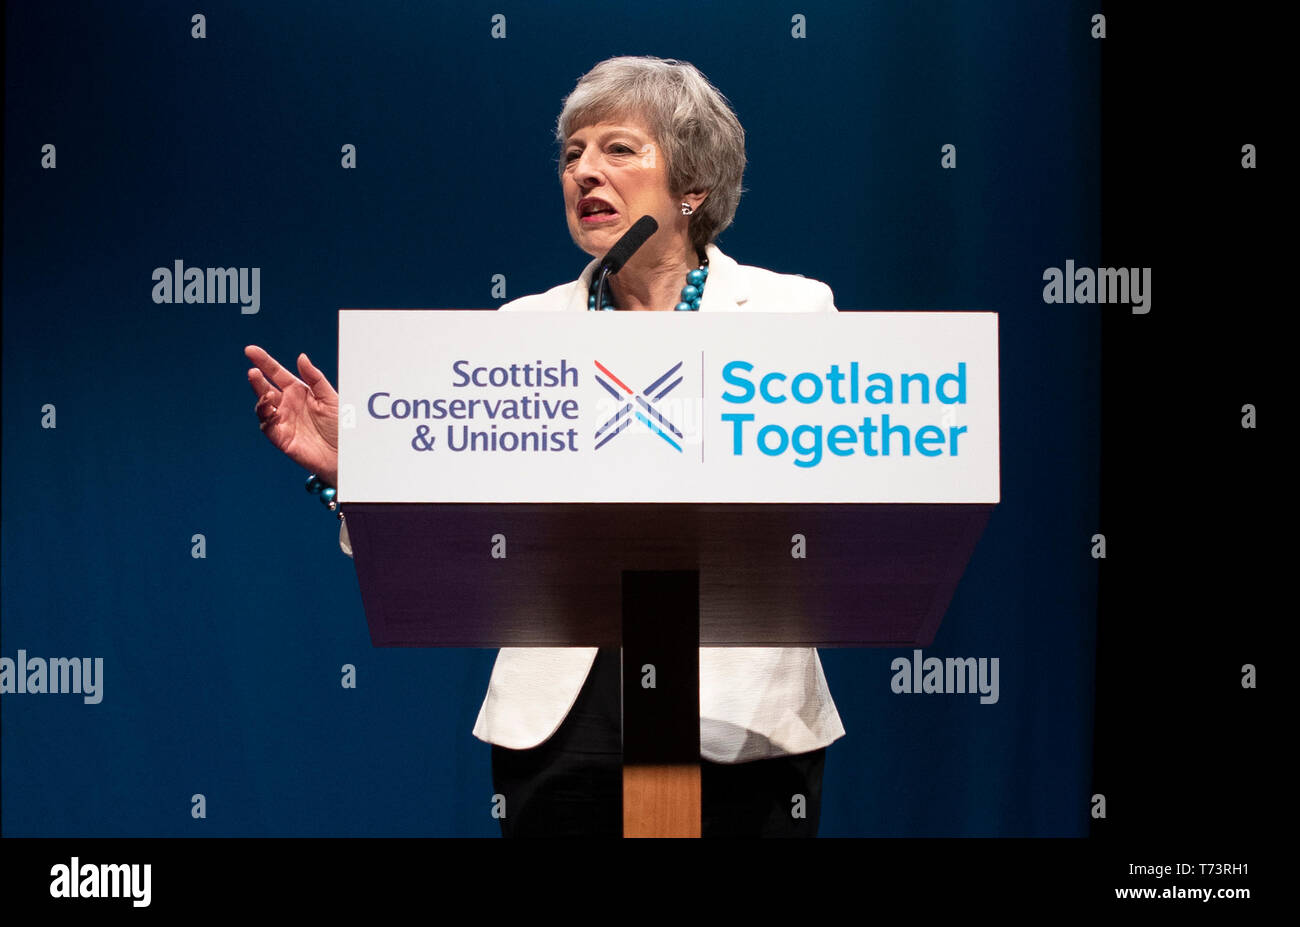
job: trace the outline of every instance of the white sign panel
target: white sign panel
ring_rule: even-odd
[[[998,335],[995,312],[884,312],[709,314],[665,312],[516,313],[446,310],[344,310],[339,313],[341,405],[339,499],[346,502],[475,503],[553,502],[742,503],[996,503],[1000,500]]]

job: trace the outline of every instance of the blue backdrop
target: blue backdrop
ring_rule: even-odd
[[[491,307],[491,276],[505,274],[509,299],[574,279],[588,260],[568,239],[551,135],[562,98],[593,63],[619,53],[691,60],[731,99],[748,134],[747,192],[720,246],[738,261],[828,281],[841,309],[984,309],[1001,313],[1002,497],[928,656],[999,657],[1001,699],[891,693],[893,650],[820,652],[847,734],[827,751],[822,835],[1086,835],[1090,792],[1096,576],[1087,541],[1098,528],[1099,317],[1095,307],[1042,303],[1044,267],[1099,263],[1099,53],[1085,4],[843,3],[528,3],[203,3],[207,38],[191,38],[191,9],[168,2],[19,2],[7,4],[4,201],[2,655],[103,657],[103,702],[90,706],[74,695],[3,695],[3,830],[6,835],[493,835],[489,747],[470,736],[495,652],[371,648],[352,563],[337,547],[337,520],[302,491],[303,471],[273,449],[258,430],[242,347],[256,342],[286,363],[305,350],[335,383],[339,307]],[[261,308],[153,303],[151,272],[178,259],[190,266],[261,267]],[[357,170],[340,168],[341,145],[357,145]],[[957,145],[957,169],[940,168],[941,145]],[[340,687],[341,664],[357,666],[357,689]],[[207,819],[191,818],[192,794],[207,796]],[[207,536],[207,558],[191,557],[193,534]],[[792,38],[792,14],[806,15],[806,38]],[[56,145],[57,167],[42,168],[43,145]],[[57,428],[41,427],[45,404],[56,407]],[[506,16],[506,37],[491,36],[495,13]]]

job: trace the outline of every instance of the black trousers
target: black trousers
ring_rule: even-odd
[[[622,775],[620,650],[602,647],[573,708],[555,734],[536,748],[521,751],[492,746],[493,789],[504,798],[504,815],[500,820],[503,836],[622,836]],[[738,764],[720,764],[701,760],[702,835],[706,837],[815,837],[818,830],[825,748],[810,752]]]

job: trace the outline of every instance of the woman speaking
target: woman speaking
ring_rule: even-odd
[[[576,281],[503,304],[501,311],[835,312],[831,290],[821,282],[738,264],[713,243],[735,216],[745,163],[744,131],[725,98],[689,63],[650,57],[618,57],[601,62],[579,80],[558,118],[559,172],[570,236],[593,259]],[[503,648],[499,652],[473,734],[492,745],[493,788],[505,797],[509,814],[500,821],[504,836],[618,836],[622,829],[620,662],[617,648]],[[845,734],[814,648],[700,648],[701,827],[703,836],[816,836],[826,746]],[[332,499],[337,481],[337,393],[305,354],[298,356],[299,379],[255,345],[244,351],[255,367],[248,372],[261,429],[275,446],[315,475],[313,486]],[[600,288],[596,270],[601,258],[643,216],[651,216],[659,227]],[[804,795],[805,816],[791,814],[794,795]],[[339,538],[350,555],[345,522]]]

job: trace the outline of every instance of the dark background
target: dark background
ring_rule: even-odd
[[[563,97],[591,64],[617,53],[689,59],[731,99],[748,134],[747,194],[719,246],[739,261],[828,281],[841,309],[991,309],[1001,313],[1002,497],[928,656],[1000,657],[1001,701],[890,693],[892,651],[821,651],[847,735],[828,750],[821,834],[886,836],[1243,833],[1260,802],[1249,769],[1231,759],[1259,730],[1239,665],[1260,660],[1257,507],[1265,457],[1239,423],[1241,402],[1265,403],[1249,315],[1264,308],[1266,277],[1244,270],[1268,242],[1254,225],[1267,172],[1240,170],[1240,143],[1260,138],[1258,80],[1209,55],[1195,69],[1164,66],[1199,36],[1197,24],[1110,10],[1107,40],[1090,38],[1090,4],[831,3],[643,4],[205,4],[208,38],[190,39],[189,11],[168,3],[8,3],[6,8],[4,241],[2,655],[104,656],[104,702],[91,706],[74,696],[6,696],[2,707],[4,835],[491,835],[489,748],[470,736],[494,652],[372,649],[351,563],[337,548],[337,521],[303,492],[301,469],[274,451],[257,430],[242,347],[257,342],[286,363],[303,350],[335,381],[338,307],[492,307],[491,275],[506,274],[509,299],[574,279],[588,259],[567,238],[551,133]],[[1042,270],[1071,258],[1080,266],[1154,266],[1152,314],[1137,317],[1121,306],[1044,305]],[[262,311],[247,317],[234,305],[154,305],[151,271],[179,259],[192,266],[261,266]],[[1221,47],[1249,41],[1250,22],[1214,30]],[[1090,822],[1089,798],[1106,793],[1109,820]],[[1108,561],[1088,556],[1094,532],[1108,533]],[[808,16],[808,39],[790,39],[791,12]],[[338,167],[343,143],[358,145],[358,170]],[[39,168],[43,143],[58,145],[58,170]],[[940,147],[958,145],[958,169],[940,170]],[[357,666],[358,689],[339,687],[340,664]],[[190,818],[192,793],[207,795],[208,819]],[[45,402],[58,406],[58,429],[39,428]],[[494,12],[507,15],[508,39],[489,37]],[[190,558],[193,533],[207,535],[207,559]]]
[[[1176,849],[1169,859],[1201,855],[1222,862],[1260,861],[1260,838],[1276,824],[1285,743],[1272,710],[1280,676],[1263,658],[1285,653],[1289,634],[1280,585],[1293,544],[1288,533],[1278,430],[1285,420],[1281,375],[1294,366],[1290,338],[1281,335],[1286,270],[1282,169],[1277,126],[1284,110],[1281,21],[1262,3],[1241,3],[1208,18],[1171,14],[1158,4],[1109,3],[1112,30],[1102,53],[1103,253],[1106,265],[1153,264],[1156,308],[1148,316],[1103,315],[1102,523],[1112,543],[1101,576],[1098,637],[1095,789],[1108,797],[1108,819],[1092,822],[1091,834],[1112,839],[1110,852],[1133,859],[1153,847]],[[1241,168],[1243,143],[1259,151],[1257,169]],[[1259,689],[1242,689],[1243,665],[1257,668]],[[1257,429],[1240,427],[1245,403],[1258,409]]]

